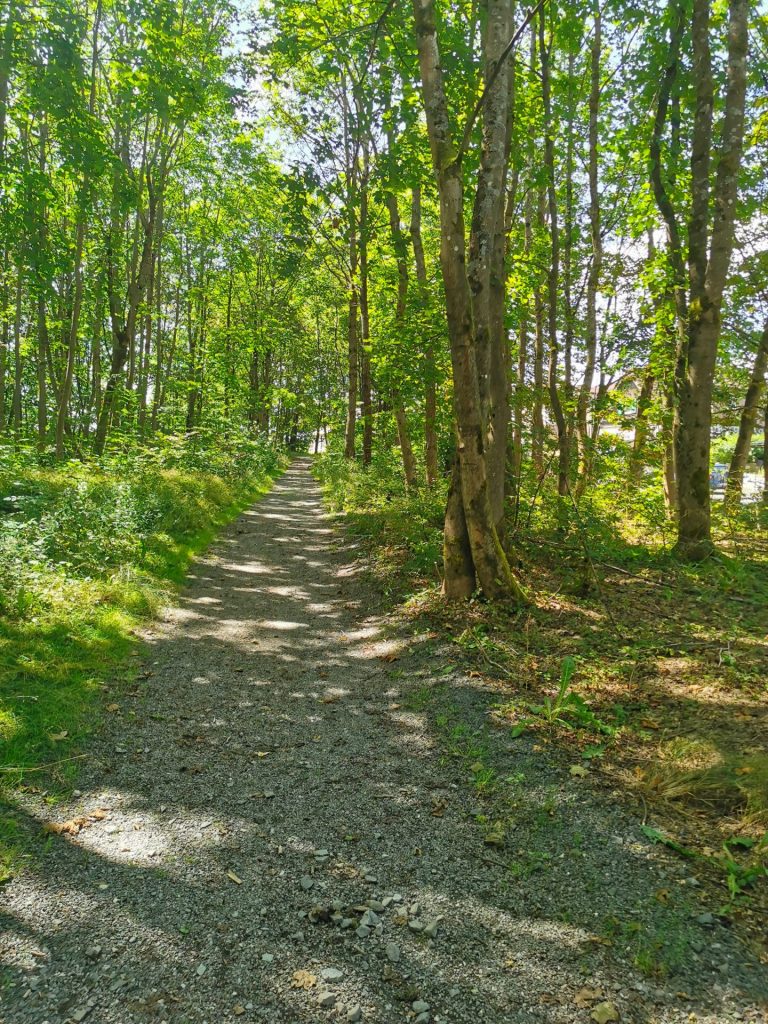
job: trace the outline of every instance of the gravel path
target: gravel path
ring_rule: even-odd
[[[307,460],[298,460],[263,500],[225,531],[213,550],[196,562],[180,601],[148,635],[148,654],[138,681],[93,740],[74,800],[53,810],[29,798],[27,813],[54,827],[49,854],[4,890],[0,920],[1,1018],[6,1024],[265,1021],[280,1024],[329,1021],[551,1024],[615,1020],[662,1024],[765,1020],[766,968],[751,959],[697,897],[689,867],[642,840],[636,821],[526,743],[490,729],[488,758],[518,786],[520,799],[504,809],[511,831],[503,851],[485,845],[477,814],[490,813],[461,759],[446,755],[445,743],[484,727],[487,696],[475,681],[447,671],[432,637],[407,635],[407,626],[384,620],[384,596],[376,593],[348,543],[325,515]],[[653,955],[670,941],[676,974],[659,982]],[[433,693],[444,725],[434,728]]]

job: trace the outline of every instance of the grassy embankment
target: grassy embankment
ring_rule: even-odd
[[[136,629],[166,603],[182,580],[191,558],[210,543],[218,529],[268,489],[283,463],[277,451],[245,440],[212,450],[198,441],[167,441],[162,450],[135,450],[103,459],[46,466],[32,454],[0,447],[0,794],[0,881],[11,876],[22,865],[30,840],[13,809],[17,796],[26,786],[54,800],[74,784],[84,739],[109,709],[115,693],[130,675],[130,655],[137,650]]]

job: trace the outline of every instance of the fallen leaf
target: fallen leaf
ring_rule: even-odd
[[[239,1004],[234,1006],[232,1011],[234,1016],[239,1016],[243,1015],[246,1011],[244,1006]]]
[[[580,777],[585,777],[589,775],[589,769],[583,765],[572,765],[569,771],[571,776]]]
[[[255,755],[259,758],[263,758],[268,756],[269,752],[267,751],[257,751]]]
[[[292,987],[307,990],[315,986],[317,982],[317,976],[303,969],[299,969],[292,974]]]
[[[108,809],[100,808],[90,813],[90,817],[97,821],[104,820],[108,815]]]
[[[116,703],[111,703],[106,706],[106,711],[113,713],[120,711],[120,705]]]
[[[439,817],[443,816],[447,807],[447,802],[444,800],[433,800],[432,816]]]
[[[237,876],[233,871],[228,871],[227,876],[231,881],[239,885],[243,884],[242,879]]]
[[[592,1012],[591,1019],[598,1024],[606,1024],[619,1020],[619,1014],[615,1004],[609,1001],[605,1001],[598,1004]]]
[[[575,1004],[581,1008],[587,1008],[603,996],[602,990],[598,988],[583,987],[576,994],[574,998]]]
[[[669,901],[670,891],[669,889],[664,888],[659,890],[655,893],[655,897],[660,903],[665,904]]]
[[[64,740],[69,736],[68,731],[65,730],[58,733],[53,734],[49,734],[48,739],[53,742],[56,742]]]
[[[742,776],[750,774],[754,771],[754,767],[750,766],[743,766],[735,769],[735,774]]]
[[[45,823],[44,830],[47,832],[58,835],[66,834],[76,836],[83,828],[87,827],[90,823],[87,817],[79,817],[62,823],[52,822]]]

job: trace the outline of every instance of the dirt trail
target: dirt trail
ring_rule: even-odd
[[[558,1024],[604,1019],[669,1024],[764,1019],[758,1005],[767,988],[765,969],[750,960],[689,892],[688,868],[642,841],[635,821],[522,742],[491,736],[495,764],[520,780],[521,804],[507,810],[517,825],[501,853],[484,846],[466,763],[444,755],[427,706],[432,688],[449,706],[459,733],[483,728],[484,696],[471,680],[446,672],[429,636],[406,637],[372,613],[383,604],[344,538],[323,512],[320,490],[309,474],[309,460],[301,460],[195,564],[179,602],[149,634],[145,670],[95,739],[73,802],[52,812],[30,800],[28,814],[61,822],[92,815],[79,835],[52,837],[50,853],[2,892],[0,1020],[12,1024],[265,1021],[279,1023],[331,1021]],[[653,943],[679,926],[683,949],[669,982],[653,978]]]

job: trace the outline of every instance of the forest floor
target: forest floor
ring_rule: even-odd
[[[691,863],[648,835],[637,815],[595,784],[589,772],[533,732],[494,727],[487,711],[498,693],[481,672],[463,669],[443,636],[420,617],[401,614],[371,574],[359,547],[328,518],[307,460],[300,460],[193,565],[179,603],[145,633],[140,666],[107,709],[70,798],[54,803],[30,790],[21,797],[30,830],[48,832],[45,851],[1,891],[1,996],[5,1024],[265,1021],[279,1023],[334,1021],[539,1024],[764,1021],[768,992],[768,968],[721,916]]]

